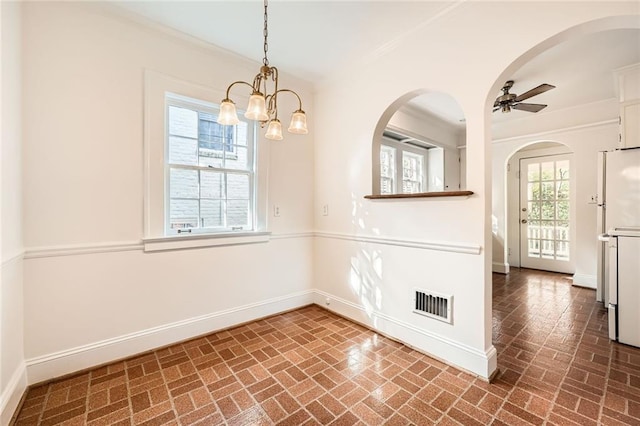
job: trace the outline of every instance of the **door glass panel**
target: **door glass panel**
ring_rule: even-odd
[[[569,160],[564,160],[560,161],[556,161],[556,179],[559,180],[568,180],[569,178]]]
[[[541,172],[541,179],[542,181],[546,181],[553,180],[554,178],[554,162],[544,162],[540,164]]]
[[[526,214],[520,218],[526,219],[522,236],[527,239],[525,245],[528,257],[537,261],[569,261],[570,231],[569,223],[570,215],[570,159],[552,160],[548,157],[541,161],[537,161],[532,159],[526,160],[527,181],[522,184],[521,190],[526,192],[526,200],[523,192],[522,207],[526,206]]]
[[[539,200],[540,198],[540,183],[538,182],[529,182],[528,185],[528,199],[531,200]]]
[[[542,182],[541,187],[541,199],[544,200],[554,200],[555,198],[554,182]]]
[[[557,199],[561,200],[565,199],[565,200],[569,198],[569,182],[567,181],[560,181],[562,182],[557,182]]]
[[[531,182],[536,182],[540,180],[539,165],[539,163],[536,163],[528,165],[527,171],[528,181]]]
[[[558,202],[557,203],[557,219],[565,221],[569,220],[569,202],[567,201],[560,201]]]

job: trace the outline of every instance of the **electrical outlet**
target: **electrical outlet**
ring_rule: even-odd
[[[274,205],[273,211],[274,217],[280,217],[280,207],[278,205]]]
[[[322,215],[324,216],[328,216],[329,214],[328,205],[326,204],[324,205],[323,206],[322,211]]]

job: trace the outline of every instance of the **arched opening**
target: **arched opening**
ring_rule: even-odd
[[[430,192],[457,191],[464,188],[465,184],[464,162],[461,161],[461,151],[466,139],[466,125],[463,112],[457,101],[451,96],[445,93],[434,91],[419,90],[401,97],[386,109],[379,120],[375,130],[372,146],[372,194],[377,195],[410,194]]]
[[[524,267],[573,274],[575,270],[576,195],[575,197],[576,179],[572,171],[573,153],[567,145],[552,141],[538,141],[524,144],[512,153],[504,164],[504,197],[505,203],[504,236],[495,231],[493,243],[502,249],[503,259],[508,259],[509,267]]]
[[[488,244],[492,244],[493,278],[486,283],[489,294],[493,294],[490,311],[494,322],[492,341],[498,351],[498,368],[503,371],[511,369],[508,359],[514,349],[519,360],[533,359],[545,349],[547,335],[558,335],[570,358],[574,355],[578,345],[561,337],[584,328],[587,321],[600,321],[603,330],[607,327],[604,307],[596,304],[596,292],[582,287],[596,288],[597,239],[596,208],[593,198],[597,190],[597,152],[617,149],[619,133],[618,120],[621,104],[617,74],[620,69],[640,64],[640,26],[636,17],[626,16],[599,20],[574,27],[547,39],[519,57],[499,75],[486,99],[485,121],[491,129],[490,147],[492,168],[492,218],[486,224],[493,232]],[[556,203],[545,218],[540,207],[533,218],[529,215],[534,204],[541,205],[540,195],[544,180],[553,191],[554,200],[558,201],[559,186],[564,184],[563,176],[556,173],[559,168],[552,157],[570,154],[569,195],[575,201],[562,204],[569,207],[570,220],[566,226]],[[556,87],[521,102],[549,105],[538,112],[494,109],[507,81],[513,81],[511,93],[519,95],[544,83]],[[535,271],[527,277],[525,267],[554,271],[549,266],[528,266],[521,255],[529,250],[540,258],[569,255],[564,275]],[[595,307],[586,318],[577,318],[578,306],[562,302],[581,297]],[[547,179],[541,179],[542,163],[551,163],[554,171]],[[530,234],[527,225],[533,219],[538,219]],[[530,163],[539,175],[528,176]],[[545,304],[552,310],[546,314],[538,309]],[[549,242],[544,248],[543,239]]]

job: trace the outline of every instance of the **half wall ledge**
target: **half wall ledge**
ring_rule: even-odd
[[[468,191],[449,191],[427,192],[422,193],[402,194],[391,194],[369,195],[364,196],[365,199],[379,200],[386,199],[426,198],[445,197],[467,197],[473,194],[473,191]]]

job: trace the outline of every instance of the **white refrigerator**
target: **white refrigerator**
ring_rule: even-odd
[[[635,346],[640,346],[640,148],[599,153],[598,192],[596,198],[598,208],[598,238],[600,242],[598,248],[598,276],[597,299],[603,302],[609,313],[609,334],[612,339]]]

